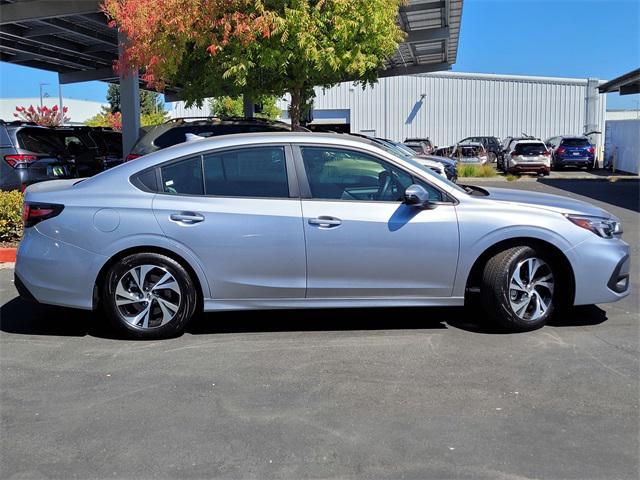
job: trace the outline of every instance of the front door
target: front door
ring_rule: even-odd
[[[301,217],[301,204],[296,192],[294,198],[290,196],[285,146],[265,146],[230,149],[192,157],[161,166],[162,193],[155,196],[153,203],[154,213],[165,235],[185,245],[198,256],[205,268],[214,299],[304,298],[306,285],[305,245]]]
[[[298,169],[305,171],[308,184],[302,189],[307,191],[302,201],[302,206],[307,252],[307,298],[416,297],[451,297],[456,270],[459,244],[455,207],[451,204],[442,203],[431,209],[421,209],[401,203],[405,189],[413,183],[420,182],[428,190],[434,201],[442,200],[442,193],[436,188],[380,158],[357,150],[330,147],[300,146],[298,152]]]

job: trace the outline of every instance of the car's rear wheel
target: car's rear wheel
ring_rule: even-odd
[[[113,264],[107,273],[103,287],[103,304],[106,315],[114,327],[126,336],[141,339],[155,339],[172,337],[180,333],[196,310],[197,300],[196,288],[189,274],[180,263],[169,257],[155,253],[138,253],[126,257]]]
[[[551,259],[542,251],[526,246],[517,246],[499,253],[489,260],[484,269],[481,287],[481,296],[483,305],[488,314],[502,326],[512,331],[528,331],[542,327],[553,314],[556,304],[556,273]]]

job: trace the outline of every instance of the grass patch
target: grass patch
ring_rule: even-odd
[[[458,177],[495,177],[497,173],[496,169],[491,165],[487,164],[483,165],[470,165],[458,164]]]
[[[506,176],[506,180],[509,181],[516,181],[520,179],[520,177],[519,175],[507,174]]]

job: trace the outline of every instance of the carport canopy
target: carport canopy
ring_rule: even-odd
[[[98,80],[121,84],[123,147],[125,154],[130,151],[137,138],[139,129],[139,88],[146,88],[136,72],[121,76],[114,74],[112,67],[119,54],[119,38],[116,30],[108,27],[106,15],[100,12],[100,0],[0,0],[0,61],[58,72],[60,84],[65,84]],[[405,41],[399,45],[395,53],[386,63],[385,69],[379,73],[381,77],[423,73],[450,69],[456,60],[461,19],[463,0],[410,0],[399,9],[398,22],[407,35]],[[167,87],[164,99],[171,101],[179,100],[180,85]]]
[[[608,93],[617,92],[621,95],[637,94],[640,93],[640,68],[638,68],[603,84],[598,87],[600,93]]]

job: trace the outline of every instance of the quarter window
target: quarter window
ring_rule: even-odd
[[[201,157],[197,156],[163,166],[161,169],[163,192],[172,194],[195,195],[203,195],[203,179]]]
[[[385,162],[374,157],[357,151],[317,147],[301,147],[302,156],[311,192],[312,198],[335,200],[388,201],[402,201],[405,189],[414,183],[411,175]]]
[[[288,197],[289,195],[284,147],[275,146],[273,147],[259,147],[228,151],[204,156],[205,194],[210,195],[240,197]]]

